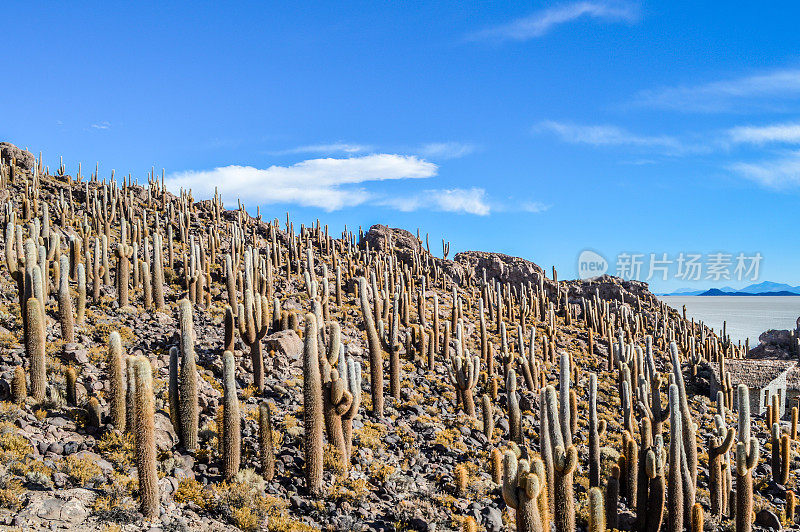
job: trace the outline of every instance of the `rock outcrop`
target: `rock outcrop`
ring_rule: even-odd
[[[35,162],[35,158],[33,154],[27,150],[21,149],[11,143],[5,142],[0,142],[0,157],[5,164],[10,164],[13,158],[17,167],[27,171],[33,169]]]

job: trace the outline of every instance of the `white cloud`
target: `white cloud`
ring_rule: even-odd
[[[764,99],[797,99],[800,95],[800,69],[781,69],[770,72],[696,85],[689,85],[644,91],[637,96],[634,103],[647,106],[667,108],[683,111],[708,112],[730,110],[741,111],[744,103],[765,106]]]
[[[644,136],[635,134],[616,126],[608,125],[580,125],[551,121],[545,121],[534,127],[534,131],[548,131],[557,135],[565,142],[598,146],[623,146],[661,147],[677,150],[683,149],[682,143],[678,139],[668,136]]]
[[[729,165],[729,169],[765,187],[775,189],[781,189],[788,188],[800,185],[800,152],[794,152],[786,156],[777,159],[753,163],[749,163],[741,162]]]
[[[551,205],[546,204],[539,202],[532,201],[528,201],[521,204],[521,210],[532,213],[541,213],[546,211],[550,209]]]
[[[476,40],[523,41],[544,36],[555,27],[584,17],[600,20],[610,21],[635,22],[639,17],[639,11],[637,6],[629,4],[613,4],[605,2],[587,1],[582,1],[562,5],[539,11],[505,24],[485,29],[470,36],[470,40]]]
[[[757,144],[778,143],[795,144],[800,142],[800,123],[785,123],[765,126],[740,126],[728,130],[728,134],[731,140],[736,143]]]
[[[377,204],[390,207],[405,212],[409,212],[424,209],[455,213],[463,213],[484,216],[489,215],[491,210],[485,189],[480,188],[456,188],[452,189],[444,189],[426,190],[414,195],[388,198],[378,201]]]
[[[91,124],[91,128],[101,130],[105,130],[110,128],[110,123],[106,121],[101,121],[103,122],[95,123]]]
[[[338,143],[306,145],[279,151],[271,152],[272,154],[279,155],[310,153],[324,154],[341,153],[353,154],[371,151],[372,147],[368,145],[345,143],[338,142]]]
[[[467,143],[451,142],[441,142],[437,143],[429,143],[424,145],[419,149],[419,153],[423,156],[436,159],[452,159],[464,157],[472,153],[477,149],[475,145]]]
[[[206,171],[188,171],[170,175],[166,182],[167,187],[174,191],[191,188],[196,198],[212,197],[216,186],[225,200],[232,201],[240,197],[245,204],[291,203],[309,207],[317,207],[330,211],[363,204],[374,196],[362,188],[347,186],[374,181],[425,178],[436,176],[438,166],[414,156],[386,154],[373,154],[364,156],[341,159],[327,158],[306,160],[290,166],[272,166],[266,169],[233,165]]]

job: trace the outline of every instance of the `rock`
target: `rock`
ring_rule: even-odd
[[[371,251],[377,250],[386,251],[389,247],[390,243],[397,251],[411,253],[416,252],[420,252],[422,248],[422,243],[410,232],[406,230],[397,228],[392,228],[378,224],[372,226],[362,238],[359,244],[363,249],[367,243]]]
[[[83,522],[90,514],[88,506],[95,499],[95,494],[89,490],[81,488],[76,488],[53,495],[33,492],[28,505],[19,515],[20,520],[26,523],[37,520],[47,521],[51,525],[62,526],[77,525]]]
[[[154,418],[155,434],[156,446],[159,451],[163,451],[170,450],[177,443],[178,439],[172,423],[167,415],[160,411],[155,413]]]
[[[502,512],[497,508],[492,506],[487,506],[481,511],[483,524],[488,532],[502,532],[503,528]]]
[[[63,345],[62,358],[67,362],[76,363],[82,365],[89,363],[88,352],[79,345],[75,343],[68,343]]]
[[[294,362],[299,362],[303,349],[303,342],[294,330],[285,330],[271,334],[264,339],[264,348],[267,354],[271,350],[275,351],[276,358],[281,358],[291,364]]]
[[[782,530],[782,526],[780,520],[776,514],[771,511],[766,509],[763,509],[756,514],[755,524],[771,530],[778,531]]]
[[[5,142],[0,142],[0,158],[7,164],[9,164],[13,158],[17,167],[26,170],[30,170],[34,167],[35,161],[34,155],[30,152],[19,148],[11,143]]]

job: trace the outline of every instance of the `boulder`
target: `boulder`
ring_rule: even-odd
[[[80,525],[90,514],[89,506],[95,498],[95,494],[89,490],[81,488],[75,488],[55,494],[33,492],[27,506],[18,516],[17,522],[26,526],[35,527],[38,523],[46,526],[65,527],[70,528],[76,525]]]
[[[174,445],[178,443],[178,438],[171,421],[167,415],[160,411],[155,413],[154,418],[156,448],[160,451],[166,451],[172,449]]]
[[[513,284],[530,282],[538,283],[540,276],[544,275],[544,270],[539,266],[528,260],[499,253],[493,253],[478,251],[466,251],[455,255],[454,262],[461,264],[465,269],[473,271],[476,278],[481,279],[485,270],[487,280],[496,279],[501,282],[508,282]]]
[[[19,148],[11,143],[5,142],[0,142],[0,157],[5,164],[10,164],[13,158],[17,167],[26,170],[30,170],[34,167],[35,161],[34,155],[30,152]]]
[[[299,361],[303,351],[303,342],[294,330],[284,330],[272,334],[264,338],[264,348],[266,352],[274,351],[276,357],[282,358],[291,363],[295,361]]]
[[[766,509],[761,509],[756,515],[755,523],[760,526],[770,530],[777,531],[783,530],[782,529],[781,521],[775,513]]]

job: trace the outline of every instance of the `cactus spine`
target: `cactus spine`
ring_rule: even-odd
[[[589,500],[589,523],[588,532],[606,532],[606,524],[603,497],[603,495],[599,487],[591,487],[588,494]]]
[[[15,366],[11,389],[13,402],[17,404],[23,403],[27,397],[26,380],[24,369],[21,365]]]
[[[669,388],[670,430],[669,462],[668,483],[668,532],[682,532],[683,528],[684,509],[683,504],[683,486],[681,462],[682,458],[681,415],[678,386],[672,383]]]
[[[572,438],[569,414],[569,383],[570,363],[568,355],[562,354],[560,359],[561,379],[558,399],[552,386],[547,387],[546,396],[550,443],[552,447],[554,471],[554,519],[557,531],[575,531],[574,495],[573,490],[573,474],[577,465],[577,452],[572,442]]]

